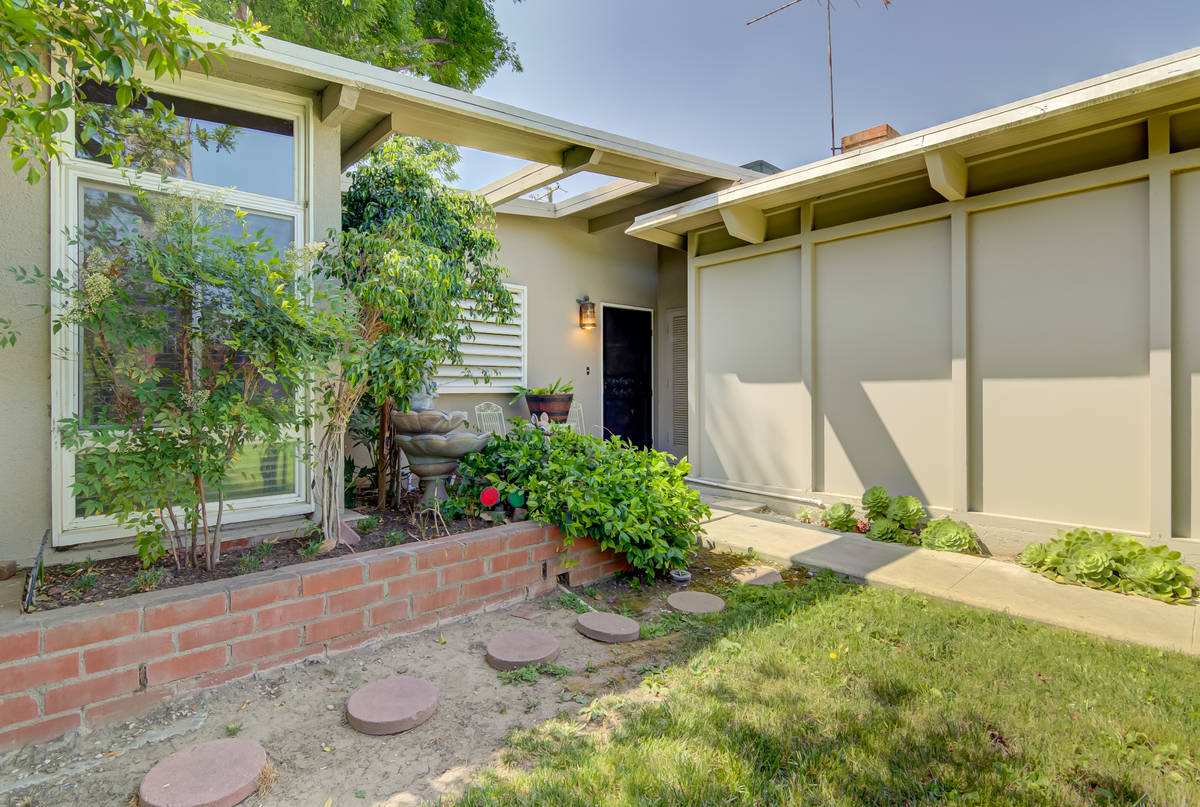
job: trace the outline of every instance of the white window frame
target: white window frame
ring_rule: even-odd
[[[525,387],[528,383],[528,336],[529,304],[528,287],[522,284],[504,283],[505,288],[511,292],[520,294],[522,301],[520,323],[520,377],[515,384],[495,385],[491,379],[475,378],[475,384],[447,387],[438,386],[437,395],[515,394],[517,386]],[[438,375],[443,377],[451,374],[451,370],[462,370],[461,366],[443,365],[439,370]]]
[[[204,195],[219,191],[225,204],[246,210],[293,218],[296,243],[314,241],[314,225],[310,213],[315,158],[312,145],[313,99],[188,72],[175,81],[157,81],[142,70],[138,74],[150,90],[293,121],[293,200],[288,200],[186,180],[132,172],[75,157],[73,119],[60,140],[65,157],[50,167],[50,264],[52,269],[74,274],[77,268],[68,237],[80,223],[80,183],[96,183],[126,190],[131,184],[147,190],[167,189]],[[51,334],[51,401],[52,545],[58,547],[130,537],[131,531],[109,516],[77,516],[75,507],[73,454],[63,446],[57,421],[76,415],[79,396],[79,331],[71,326]],[[288,493],[227,501],[223,522],[229,524],[312,513],[312,468],[305,458],[313,436],[306,429],[294,461],[294,488]],[[51,291],[51,321],[62,315],[67,303],[62,294]],[[210,517],[217,515],[215,502],[207,507]],[[312,405],[306,396],[297,401],[299,406]]]

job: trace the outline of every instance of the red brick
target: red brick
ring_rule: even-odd
[[[533,547],[530,551],[532,561],[536,563],[565,555],[564,549],[561,544],[547,543]]]
[[[222,668],[226,665],[227,652],[224,646],[212,648],[174,657],[149,664],[147,668],[147,684],[152,686],[198,675]]]
[[[460,540],[464,547],[465,559],[469,560],[484,557],[502,552],[507,548],[507,536],[498,536],[475,538],[471,536],[463,536]]]
[[[0,701],[0,725],[6,726],[18,724],[32,719],[38,716],[39,710],[37,702],[28,695],[20,695]]]
[[[231,588],[230,593],[230,612],[238,612],[297,598],[300,592],[299,577],[291,577],[283,579],[270,581],[243,588]]]
[[[628,571],[630,568],[628,561],[624,558],[614,558],[601,565],[597,570],[603,577],[608,577],[623,571]]]
[[[254,632],[254,617],[250,614],[239,614],[179,631],[177,635],[178,650],[182,652],[209,645],[222,643],[238,637],[250,635]]]
[[[375,626],[408,618],[409,614],[409,604],[407,600],[399,600],[369,609],[369,625]]]
[[[86,673],[91,674],[119,667],[134,665],[153,659],[172,654],[175,650],[171,634],[164,632],[156,634],[140,636],[98,647],[86,649],[83,654]]]
[[[306,597],[363,584],[363,565],[356,563],[348,566],[313,572],[302,575],[302,594]]]
[[[27,658],[38,654],[39,631],[35,629],[20,633],[12,634],[0,637],[0,664],[19,659]]]
[[[610,559],[610,555],[597,548],[592,549],[588,549],[582,552],[572,552],[571,559],[576,560],[580,567],[589,567],[599,565]]]
[[[569,585],[573,587],[594,582],[603,578],[605,576],[599,571],[599,567],[590,566],[588,567],[575,567],[568,571],[568,575]]]
[[[513,589],[543,580],[541,567],[531,567],[504,574],[504,589]]]
[[[265,631],[286,625],[314,619],[324,614],[325,603],[323,598],[316,597],[261,610],[257,615],[258,631]]]
[[[373,581],[406,575],[412,572],[413,559],[411,555],[406,554],[396,556],[380,558],[369,562],[369,579]]]
[[[0,673],[0,695],[12,693],[77,677],[79,673],[79,652],[72,652],[58,656],[27,661],[13,666]]]
[[[208,595],[175,602],[145,607],[145,630],[149,631],[216,617],[226,614],[226,593],[222,591]]]
[[[413,596],[413,614],[421,614],[454,604],[459,601],[459,593],[457,587],[429,593]]]
[[[256,669],[261,671],[289,665],[319,654],[320,651],[311,647],[306,647],[297,650],[259,661],[256,665]]]
[[[439,624],[443,624],[464,616],[481,612],[484,610],[484,602],[478,601],[461,604],[438,611],[438,618]]]
[[[442,579],[443,585],[448,585],[478,578],[484,575],[485,571],[483,559],[479,559],[444,567],[442,571]]]
[[[388,598],[406,597],[410,594],[426,592],[437,589],[437,572],[426,572],[408,577],[390,581],[388,585]]]
[[[103,703],[86,707],[84,711],[85,719],[89,726],[95,727],[140,715],[172,697],[172,692],[168,689],[140,692]]]
[[[105,641],[139,633],[140,615],[135,609],[116,613],[110,613],[47,628],[43,642],[43,652],[50,653],[60,650]]]
[[[30,744],[36,744],[55,739],[80,726],[81,720],[79,713],[72,713],[30,724],[25,726],[0,733],[0,752]]]
[[[474,599],[497,593],[504,588],[504,580],[502,576],[497,576],[463,584],[461,588],[461,599],[465,601]]]
[[[223,553],[227,551],[236,550],[247,548],[251,545],[251,538],[236,538],[236,539],[221,540],[221,549]]]
[[[295,648],[300,645],[300,628],[292,628],[277,632],[254,637],[232,644],[232,660],[236,662],[262,658]]]
[[[492,573],[502,572],[522,566],[530,565],[529,550],[522,550],[491,558],[490,561],[490,568]]]
[[[531,526],[527,532],[510,535],[508,541],[508,545],[510,549],[517,549],[531,546],[542,543],[547,540],[547,536],[542,526],[538,525],[536,526]],[[559,544],[559,540],[551,538],[552,543]]]
[[[364,612],[353,612],[307,625],[305,629],[305,642],[310,645],[358,631],[363,629],[366,616]]]
[[[256,667],[252,664],[249,663],[204,675],[197,679],[179,684],[177,688],[177,694],[182,695],[215,687],[253,674]]]
[[[464,547],[456,542],[441,543],[435,542],[428,542],[414,547],[416,570],[425,570],[463,561]]]
[[[382,638],[386,635],[386,631],[381,628],[369,630],[329,641],[327,649],[332,652],[339,652],[356,648]]]
[[[526,599],[524,590],[518,591],[508,591],[506,590],[485,599],[485,610],[490,610],[499,605],[523,601]]]
[[[327,614],[341,613],[361,608],[384,600],[384,585],[380,583],[361,588],[329,595],[328,599]]]
[[[428,614],[405,621],[406,622],[393,623],[388,626],[388,636],[394,636],[407,635],[419,632],[427,629],[436,625],[437,621],[436,615]]]
[[[48,690],[44,697],[45,714],[49,715],[109,699],[124,694],[133,692],[139,688],[139,670],[129,669],[101,676],[96,676]]]

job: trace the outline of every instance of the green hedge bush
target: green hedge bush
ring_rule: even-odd
[[[447,504],[448,515],[476,511],[482,489],[492,485],[499,490],[502,502],[508,502],[510,493],[524,494],[528,517],[558,526],[569,545],[575,538],[592,537],[605,549],[622,553],[637,572],[654,575],[685,566],[702,532],[699,521],[711,513],[685,481],[691,465],[659,451],[638,448],[619,438],[602,439],[578,434],[565,427],[552,427],[548,434],[526,423],[516,425],[506,437],[494,439],[479,452],[466,456],[460,464],[461,481]]]
[[[1031,543],[1021,552],[1020,563],[1057,582],[1075,583],[1089,587],[1149,597],[1166,602],[1185,602],[1196,596],[1196,569],[1181,562],[1181,554],[1164,546],[1147,547],[1131,536],[1081,528],[1070,531],[1060,531],[1058,539],[1045,543]]]

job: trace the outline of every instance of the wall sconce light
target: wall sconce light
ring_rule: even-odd
[[[579,303],[579,327],[584,330],[593,330],[596,326],[595,303],[590,300],[588,295],[584,295],[576,301]]]

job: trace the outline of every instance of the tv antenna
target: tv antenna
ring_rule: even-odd
[[[545,200],[552,205],[553,201],[553,194],[561,189],[559,182],[546,187],[544,191],[538,194],[531,194],[530,198],[535,201]]]
[[[826,9],[827,33],[827,47],[829,86],[830,114],[831,154],[835,156],[838,152],[838,148],[836,136],[834,94],[831,22],[832,0],[823,0]],[[799,3],[803,0],[788,0],[790,1],[747,22],[747,26],[751,25]],[[882,0],[885,9],[890,6],[892,0]]]

